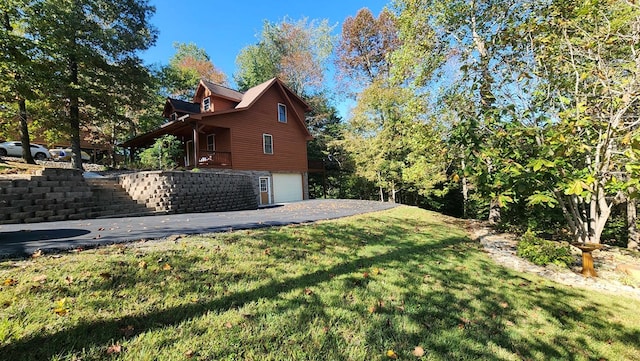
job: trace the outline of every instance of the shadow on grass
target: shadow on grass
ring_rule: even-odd
[[[523,358],[572,358],[579,348],[585,353],[579,358],[597,358],[597,351],[583,339],[568,340],[533,334],[515,339],[510,327],[527,323],[536,325],[522,310],[536,309],[564,329],[596,333],[598,340],[614,339],[634,348],[638,347],[640,332],[609,321],[613,315],[599,310],[605,305],[577,308],[565,300],[585,297],[583,292],[556,288],[541,281],[532,281],[487,261],[481,254],[477,245],[467,239],[453,236],[447,225],[397,218],[390,221],[368,216],[366,224],[384,223],[384,228],[371,231],[364,225],[347,225],[330,223],[314,226],[307,233],[259,231],[255,247],[271,247],[275,260],[295,262],[327,247],[343,247],[344,251],[335,254],[336,264],[278,281],[267,280],[258,287],[205,302],[182,305],[122,318],[81,323],[55,333],[22,339],[0,348],[0,354],[9,359],[41,360],[94,347],[103,347],[123,337],[120,329],[126,325],[132,325],[138,333],[169,327],[200,317],[211,311],[222,313],[262,299],[274,299],[292,291],[327,285],[336,278],[345,283],[344,289],[372,288],[377,278],[363,279],[352,276],[374,267],[399,270],[395,287],[400,290],[389,302],[389,295],[380,294],[378,298],[387,300],[368,319],[366,347],[372,350],[383,350],[400,346],[408,350],[420,344],[428,352],[446,359],[497,359],[495,349],[504,349]],[[283,300],[276,311],[283,313],[296,310],[298,317],[288,321],[295,332],[313,319],[335,322],[327,312],[326,307],[337,307],[367,315],[368,310],[349,302],[347,294],[328,301],[332,306],[326,305],[312,293],[304,299]],[[319,350],[319,359],[349,359],[339,348],[345,343],[344,336],[333,332],[328,328]],[[122,276],[98,287],[134,286],[138,282],[149,282],[123,272]],[[428,235],[432,241],[418,245],[407,237],[408,232]],[[265,347],[271,339],[253,341],[253,348]],[[188,269],[188,259],[175,259],[183,268]],[[231,281],[242,276],[230,269]],[[307,303],[314,303],[319,307],[303,308]],[[415,327],[399,326],[400,321]],[[226,241],[233,245],[233,236]],[[226,352],[235,352],[230,345]]]

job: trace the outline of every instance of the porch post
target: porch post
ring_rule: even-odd
[[[198,167],[199,155],[199,144],[197,126],[197,122],[193,122],[193,143],[194,151],[194,167]]]

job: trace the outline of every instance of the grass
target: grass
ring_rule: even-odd
[[[395,357],[401,360],[599,360],[640,360],[640,301],[567,287],[527,274],[511,271],[493,263],[475,242],[470,241],[455,220],[415,208],[400,207],[393,210],[314,224],[211,235],[110,247],[25,260],[0,261],[0,356],[9,360],[387,360]]]

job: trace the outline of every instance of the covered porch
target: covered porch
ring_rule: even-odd
[[[176,120],[165,124],[160,128],[132,139],[122,145],[129,148],[132,154],[138,149],[151,146],[157,138],[163,135],[168,134],[176,136],[183,144],[183,158],[178,160],[180,166],[188,168],[232,168],[231,137],[231,129],[225,128],[197,121]]]

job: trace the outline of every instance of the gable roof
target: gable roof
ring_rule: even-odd
[[[267,90],[274,86],[280,91],[284,98],[286,103],[289,107],[299,125],[302,127],[306,139],[310,141],[313,137],[306,126],[304,115],[298,114],[293,104],[292,98],[303,104],[305,112],[311,110],[307,103],[290,89],[278,78],[273,78],[251,88],[244,93],[241,102],[233,109],[225,110],[218,112],[196,114],[191,118],[200,119],[221,114],[242,111],[246,110],[252,106]]]
[[[244,96],[241,101],[236,107],[236,109],[244,109],[249,107],[269,89],[273,84],[277,83],[281,89],[284,93],[285,97],[291,95],[305,106],[305,111],[311,111],[310,107],[306,103],[306,102],[285,85],[280,79],[276,78],[271,78],[263,83],[251,88],[245,92]]]
[[[184,101],[177,99],[167,98],[167,100],[171,105],[175,111],[183,112],[186,113],[195,114],[200,112],[200,104],[198,103],[193,103]]]
[[[200,104],[187,102],[175,99],[167,98],[167,102],[171,104],[175,110],[184,109],[183,112],[191,114],[188,118],[169,122],[164,124],[159,128],[128,140],[121,145],[126,147],[141,143],[146,139],[149,140],[185,125],[190,122],[229,113],[241,112],[249,108],[269,89],[275,85],[282,95],[287,106],[288,105],[296,120],[303,130],[306,139],[310,141],[313,137],[306,126],[304,115],[299,114],[293,104],[294,100],[300,102],[304,107],[305,112],[311,110],[307,103],[290,89],[278,78],[273,78],[248,90],[244,94],[217,84],[202,80],[197,87],[204,86],[214,94],[239,102],[235,108],[205,113],[200,113]]]
[[[220,97],[239,102],[243,99],[243,93],[209,81],[201,78],[200,83],[209,90],[213,94]]]

